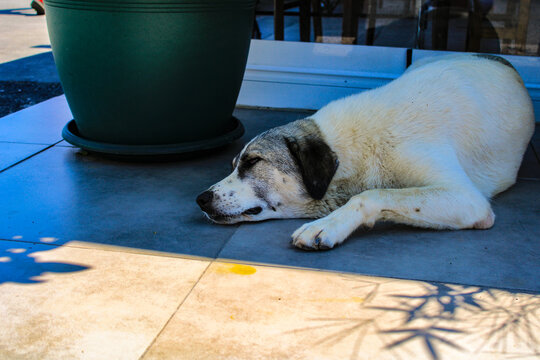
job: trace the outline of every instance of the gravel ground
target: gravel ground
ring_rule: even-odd
[[[0,118],[9,114],[36,104],[56,96],[63,94],[62,86],[58,83],[46,83],[26,81],[0,81]]]

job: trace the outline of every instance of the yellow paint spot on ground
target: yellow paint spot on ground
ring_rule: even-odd
[[[23,236],[17,235],[18,236],[13,236],[12,239],[15,240],[19,240],[23,238]]]
[[[42,242],[50,243],[54,242],[58,240],[58,238],[52,237],[41,237],[40,240]]]
[[[0,263],[4,263],[9,262],[12,260],[8,257],[0,257]]]
[[[223,263],[225,264],[221,264],[215,269],[219,273],[231,273],[241,275],[251,275],[255,273],[256,272],[256,268],[252,266],[239,264],[229,264]]]

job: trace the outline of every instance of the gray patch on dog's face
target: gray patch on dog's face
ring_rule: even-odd
[[[313,201],[304,184],[297,161],[293,157],[288,147],[288,142],[292,138],[301,138],[320,136],[320,132],[313,120],[308,119],[299,121],[275,128],[261,134],[252,140],[233,160],[234,171],[227,177],[213,186],[209,189],[215,194],[213,202],[213,213],[206,213],[210,219],[219,223],[233,223],[243,221],[258,221],[271,218],[282,218],[305,217],[306,204]]]

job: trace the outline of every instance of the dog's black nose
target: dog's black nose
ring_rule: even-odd
[[[203,211],[207,211],[209,209],[214,195],[212,191],[207,190],[199,195],[198,196],[196,200],[197,203]]]

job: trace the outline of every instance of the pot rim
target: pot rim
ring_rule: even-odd
[[[79,10],[112,11],[139,12],[206,12],[213,11],[250,10],[254,9],[256,0],[45,0],[45,5],[51,7]]]

